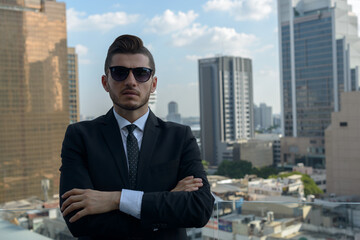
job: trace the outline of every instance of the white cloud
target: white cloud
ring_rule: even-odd
[[[179,11],[177,14],[168,9],[162,14],[164,15],[158,16],[158,15],[151,19],[149,23],[149,29],[146,29],[151,32],[164,34],[180,30],[190,25],[198,16],[195,12],[191,10],[186,13]]]
[[[91,62],[88,58],[87,60],[88,48],[86,46],[79,44],[78,44],[75,46],[76,52],[78,55],[79,63],[82,64],[90,64]]]
[[[233,28],[219,27],[213,27],[203,26],[199,24],[193,24],[191,28],[188,28],[181,31],[172,35],[173,41],[173,45],[179,47],[189,47],[196,51],[202,51],[204,55],[215,54],[222,54],[235,55],[245,57],[251,56],[251,47],[255,46],[259,42],[256,36],[251,34],[239,33]],[[190,56],[189,56],[188,59],[195,58]]]
[[[348,0],[348,5],[349,3],[352,7],[352,12],[356,14],[358,17],[358,34],[360,37],[360,23],[359,25],[360,17],[360,1],[358,0]]]
[[[202,7],[206,11],[219,11],[228,12],[232,16],[238,21],[254,20],[258,21],[263,19],[267,17],[272,11],[272,6],[273,0],[210,0]]]
[[[79,55],[84,56],[82,55],[87,55],[88,52],[88,48],[86,46],[79,44],[78,43],[75,47],[76,49],[76,53]]]
[[[135,15],[128,14],[124,12],[110,12],[102,14],[87,15],[85,12],[79,12],[72,8],[67,10],[66,15],[67,13],[67,27],[68,31],[97,31],[99,30],[105,32],[110,30],[116,27],[133,23],[137,21],[139,16]]]

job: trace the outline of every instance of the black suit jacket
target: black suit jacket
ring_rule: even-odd
[[[90,215],[82,218],[74,223],[68,221],[75,212],[65,217],[65,221],[73,235],[85,239],[186,239],[185,227],[201,227],[206,224],[213,210],[213,198],[210,192],[210,188],[201,162],[199,149],[189,127],[178,124],[163,121],[157,117],[150,111],[144,130],[143,138],[139,156],[136,190],[144,191],[141,209],[141,220],[137,219],[118,210],[102,214]],[[81,122],[69,125],[64,138],[61,155],[62,161],[60,183],[60,196],[67,191],[74,188],[87,189],[93,189],[101,191],[120,191],[124,189],[129,189],[128,170],[120,130],[111,108],[107,114],[91,121]],[[182,179],[190,175],[203,179],[203,186],[198,191],[190,192],[169,192]],[[64,202],[61,198],[60,205]]]

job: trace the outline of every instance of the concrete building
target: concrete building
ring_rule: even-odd
[[[301,175],[293,175],[282,179],[271,179],[273,178],[265,179],[259,179],[248,182],[248,192],[250,199],[254,200],[263,199],[270,196],[280,196],[284,195],[298,197],[304,197],[304,186],[301,180]]]
[[[266,141],[270,141],[272,142],[273,154],[273,166],[278,167],[276,166],[281,166],[281,144],[280,139],[281,135],[277,134],[255,134],[255,139]]]
[[[155,113],[156,113],[156,109],[157,97],[157,93],[155,90],[155,92],[150,94],[149,103],[149,107],[151,110],[152,111]]]
[[[360,181],[360,148],[359,144],[360,140],[360,92],[349,92],[341,94],[341,111],[332,113],[331,125],[325,130],[325,136],[327,179],[327,192],[339,195],[360,195],[360,184],[355,184]]]
[[[357,91],[359,86],[360,44],[358,33],[358,24],[357,17],[352,11],[346,0],[278,0],[278,20],[281,91],[283,134],[287,137],[295,137],[308,138],[308,143],[313,140],[323,142],[325,129],[329,126],[331,119],[331,113],[340,110],[340,92]],[[306,142],[299,140],[299,147]],[[318,159],[310,158],[320,162],[324,155]],[[306,148],[312,147],[309,143]],[[324,148],[324,142],[320,146]]]
[[[272,107],[268,106],[264,103],[260,103],[259,107],[255,105],[254,106],[254,126],[256,130],[265,130],[272,126],[273,126],[272,115]]]
[[[273,141],[267,141],[255,139],[250,139],[248,140],[240,140],[233,143],[233,161],[244,160],[252,163],[253,167],[263,167],[273,165]]]
[[[69,46],[68,51],[68,70],[69,92],[69,105],[70,123],[74,123],[79,121],[80,120],[79,99],[79,87],[78,66],[78,56],[75,51],[75,48],[70,48]]]
[[[325,156],[324,139],[320,137],[318,138],[296,137],[286,137],[280,139],[281,149],[281,166],[291,169],[299,163],[303,163],[306,166],[312,166],[310,167],[325,169]]]
[[[293,171],[300,172],[300,173],[309,175],[314,181],[317,186],[324,192],[326,192],[326,170],[324,169],[315,169],[312,167],[306,166],[305,167],[303,163],[298,163],[296,167],[295,165],[292,170]]]
[[[250,59],[238,57],[223,56],[199,60],[199,70],[200,114],[202,153],[203,158],[213,166],[220,164],[221,158],[218,148],[220,142],[225,142],[234,141],[240,139],[248,139],[254,137],[253,118],[253,94],[252,71],[252,64]]]
[[[175,122],[177,123],[181,123],[181,116],[178,111],[178,106],[177,102],[171,101],[168,105],[168,114],[166,118],[167,121]]]
[[[59,169],[61,145],[66,127],[69,123],[69,90],[67,66],[66,4],[51,0],[40,0],[24,1],[2,0],[0,4],[0,88],[0,110],[1,114],[0,123],[0,202],[25,198],[29,196],[43,196],[41,185],[41,180],[46,179],[50,180],[49,196],[58,193],[59,179]]]

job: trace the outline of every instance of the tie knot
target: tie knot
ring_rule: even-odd
[[[136,127],[136,125],[132,124],[128,125],[126,127],[129,133],[129,134],[133,132]]]

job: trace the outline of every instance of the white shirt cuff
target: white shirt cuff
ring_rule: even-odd
[[[140,219],[141,213],[141,209],[142,199],[144,192],[125,189],[123,189],[121,193],[119,208],[122,212],[126,213],[136,218]]]

